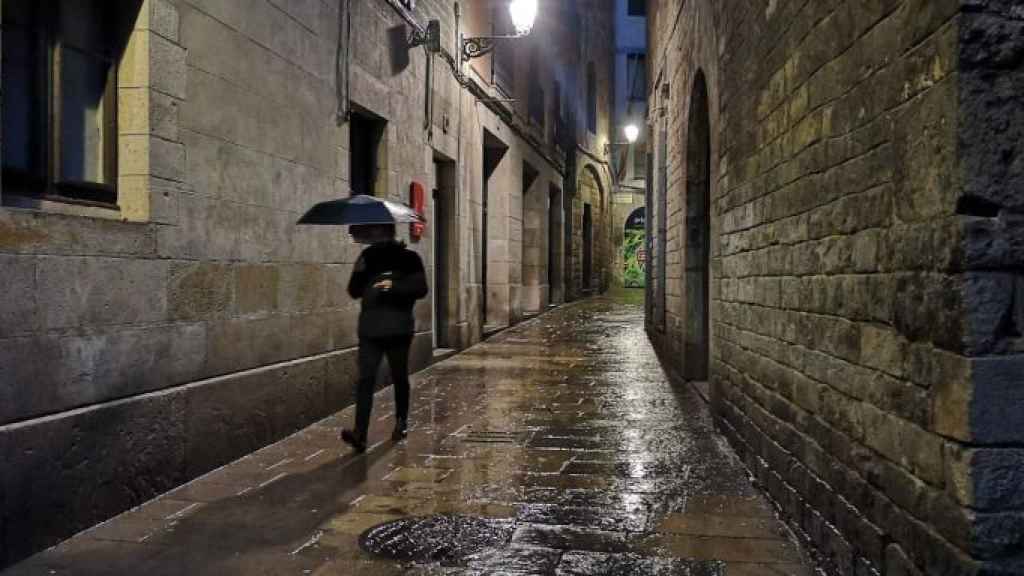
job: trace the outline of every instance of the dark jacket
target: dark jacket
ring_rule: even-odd
[[[371,245],[364,250],[357,261],[349,282],[348,291],[353,298],[362,300],[358,331],[360,338],[376,339],[413,335],[415,327],[413,309],[415,302],[428,294],[428,288],[423,264],[418,254],[406,248],[404,243],[393,241]],[[386,278],[392,279],[392,289],[385,291],[374,288],[374,284]]]

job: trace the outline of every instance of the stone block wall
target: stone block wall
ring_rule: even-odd
[[[119,211],[42,203],[37,210],[0,208],[0,269],[16,278],[0,299],[0,447],[5,463],[0,474],[0,566],[8,563],[279,438],[350,403],[354,384],[355,306],[343,291],[357,249],[336,230],[299,228],[293,223],[312,203],[342,195],[348,175],[342,146],[348,129],[336,125],[333,69],[338,17],[337,2],[235,3],[146,0],[139,5],[118,73]],[[429,323],[416,346],[429,346]]]
[[[942,432],[958,440],[947,452],[950,485],[958,503],[973,510],[968,549],[972,556],[990,561],[992,573],[1024,573],[1024,408],[1024,186],[1024,104],[1019,96],[1024,90],[1024,12],[1016,1],[985,0],[964,3],[959,23],[959,167],[962,185],[955,212],[960,216],[962,289],[969,312],[963,323],[963,352],[971,358],[969,386],[946,386],[938,402],[967,404],[957,420],[949,422]]]
[[[667,203],[667,332],[651,331],[651,338],[681,372],[685,317],[687,134],[692,86],[699,70],[708,80],[712,134],[711,281],[711,401],[720,426],[795,529],[815,547],[827,572],[839,574],[1020,574],[1024,542],[1020,451],[1024,437],[1020,317],[1022,154],[1020,150],[1022,15],[1014,2],[904,1],[752,2],[653,2],[651,13],[652,104],[667,85],[668,168]]]
[[[0,206],[0,270],[8,280],[0,296],[0,524],[0,567],[262,446],[352,403],[358,305],[344,291],[359,249],[340,228],[296,226],[295,222],[313,203],[349,195],[351,125],[337,118],[346,103],[386,124],[376,189],[395,201],[407,202],[410,182],[436,183],[435,161],[454,162],[455,181],[448,190],[451,279],[449,346],[466,347],[482,338],[481,292],[506,324],[546,299],[546,236],[527,231],[540,229],[541,203],[522,200],[523,163],[538,171],[532,194],[566,186],[565,160],[518,108],[483,100],[502,96],[466,67],[471,86],[460,84],[443,58],[407,45],[411,29],[385,0],[139,0],[134,26],[118,71],[119,210],[40,201],[32,210]],[[489,282],[480,282],[483,130],[496,135],[508,149],[489,199]],[[419,22],[440,19],[444,49],[452,51],[457,32],[485,34],[457,22],[454,0],[420,0],[412,16]],[[432,311],[429,297],[418,305],[411,364],[416,370],[432,361]],[[419,253],[433,279],[433,226],[410,247]],[[350,9],[352,38],[345,60],[340,39],[342,7]],[[545,81],[575,69],[564,63],[552,68]],[[346,70],[350,80],[345,102],[338,79]],[[409,239],[408,227],[399,227],[400,238]]]

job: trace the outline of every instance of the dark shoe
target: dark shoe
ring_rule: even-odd
[[[366,451],[367,447],[365,438],[358,435],[353,431],[344,428],[341,433],[341,439],[346,443],[353,447],[354,450],[358,453],[363,453]]]
[[[399,442],[403,440],[407,437],[407,419],[397,419],[396,422],[395,428],[392,435],[392,440],[395,442]]]

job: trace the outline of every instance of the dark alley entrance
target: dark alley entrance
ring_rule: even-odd
[[[457,163],[442,157],[435,157],[434,168],[433,212],[431,222],[433,226],[433,236],[434,278],[432,294],[433,304],[434,349],[449,349],[457,346],[454,326],[457,320],[458,292],[458,230],[456,218],[458,204],[457,175]]]

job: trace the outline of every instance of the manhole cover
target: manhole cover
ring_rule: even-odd
[[[438,516],[404,518],[370,528],[361,535],[359,541],[360,547],[370,553],[386,558],[404,561],[421,561],[442,562],[457,559],[477,553],[484,549],[505,545],[510,540],[512,529],[510,525],[468,516],[440,515]]]

